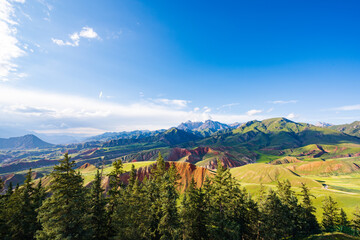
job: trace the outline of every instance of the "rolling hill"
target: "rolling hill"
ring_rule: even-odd
[[[230,171],[235,178],[241,182],[247,183],[266,184],[276,184],[278,180],[285,180],[285,179],[289,180],[292,186],[300,187],[302,182],[303,183],[310,187],[322,188],[321,184],[313,180],[308,178],[302,177],[289,169],[280,165],[274,165],[259,163],[255,164],[250,164],[241,167],[233,168]]]

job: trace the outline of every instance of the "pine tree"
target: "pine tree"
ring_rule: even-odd
[[[246,200],[246,206],[247,210],[246,223],[247,227],[244,235],[245,235],[244,239],[258,239],[261,237],[260,236],[261,214],[259,206],[257,202],[253,199],[252,198],[250,194],[249,194]]]
[[[234,178],[232,178],[230,171],[222,166],[222,162],[218,160],[216,175],[211,181],[210,185],[206,187],[205,197],[207,201],[208,205],[207,209],[209,218],[208,223],[209,234],[214,239],[242,239],[244,235],[247,231],[246,226],[246,216],[248,215],[246,207],[246,193],[242,191]]]
[[[156,165],[152,168],[150,176],[148,180],[143,181],[143,203],[142,207],[144,214],[144,225],[141,227],[144,233],[144,237],[152,239],[175,239],[179,233],[179,219],[177,205],[177,201],[179,197],[176,187],[177,185],[178,175],[174,166],[171,166],[167,171],[166,164],[160,152]]]
[[[86,190],[83,185],[83,179],[79,172],[74,171],[75,162],[70,160],[70,158],[66,152],[63,160],[59,160],[59,165],[55,165],[53,172],[49,175],[52,178],[50,188],[52,195],[44,201],[43,205],[39,209],[39,214],[38,218],[42,226],[42,230],[38,231],[36,235],[37,239],[74,239],[78,240],[85,239],[89,239],[89,235],[90,231],[88,223],[88,200],[86,196]]]
[[[284,210],[284,214],[286,215],[282,216],[287,220],[288,224],[284,225],[283,227],[285,231],[289,236],[291,238],[293,238],[299,234],[301,230],[300,220],[299,218],[300,214],[300,210],[297,197],[295,196],[295,192],[291,189],[291,185],[289,181],[290,180],[286,180],[282,182],[278,180],[277,186],[278,190],[277,192],[280,199],[283,204]]]
[[[326,196],[323,202],[323,216],[322,225],[325,231],[328,232],[332,232],[336,230],[338,225],[339,225],[339,221],[340,217],[339,213],[339,209],[337,205],[337,202],[333,200],[334,199],[330,196],[327,197]]]
[[[7,199],[6,195],[2,195],[1,193],[0,198],[0,239],[5,239],[7,235],[7,229],[5,215],[5,211]],[[1,177],[0,178],[0,192],[3,193],[1,192],[5,191],[5,185]]]
[[[302,212],[301,216],[302,228],[301,230],[303,235],[307,236],[313,234],[319,233],[320,231],[320,227],[315,215],[316,209],[313,205],[311,198],[311,197],[315,197],[309,193],[311,192],[307,186],[303,182],[301,188],[302,204],[301,202],[302,208]]]
[[[13,185],[11,181],[8,186],[8,188],[5,195],[7,198],[10,197],[13,193]]]
[[[136,170],[133,164],[130,173],[129,183],[124,191],[121,199],[118,204],[114,214],[114,223],[117,239],[131,240],[132,239],[149,239],[147,234],[147,225],[147,213],[148,211],[146,198],[143,192],[142,185],[138,180]]]
[[[3,192],[4,188],[4,183],[2,178],[0,176],[0,192]]]
[[[131,208],[131,214],[129,215],[130,219],[130,230],[128,236],[131,236],[127,239],[150,239],[150,235],[147,235],[148,229],[150,225],[146,217],[149,211],[148,207],[149,205],[146,199],[149,199],[144,195],[146,194],[143,189],[143,186],[137,178],[136,178],[133,185],[131,189],[131,194],[129,200],[132,204],[130,210]]]
[[[159,239],[160,237],[158,231],[158,226],[160,217],[159,214],[159,204],[158,204],[160,196],[159,186],[155,183],[154,179],[147,179],[145,178],[142,185],[142,203],[141,209],[144,214],[143,220],[143,224],[140,228],[144,234],[142,235],[147,239]],[[150,177],[151,178],[151,174]]]
[[[206,225],[206,221],[207,219],[205,209],[204,195],[201,190],[196,187],[196,183],[193,177],[184,195],[182,202],[182,206],[180,216],[181,214],[181,224],[183,231],[183,240],[191,239],[198,240],[208,239]]]
[[[18,187],[15,191],[8,199],[6,205],[6,212],[5,217],[8,230],[8,237],[11,239],[33,239],[36,231],[38,230],[39,226],[37,222],[37,215],[36,208],[39,207],[35,204],[34,197],[35,189],[33,188],[32,179],[32,173],[30,169],[26,176],[26,179],[23,187]]]
[[[37,185],[34,189],[34,193],[33,197],[34,205],[35,209],[38,209],[42,204],[46,197],[46,193],[45,190],[42,185],[42,181],[40,178],[39,181]]]
[[[179,227],[179,218],[177,206],[177,201],[179,197],[178,191],[176,189],[178,177],[176,169],[174,165],[175,164],[171,164],[170,168],[166,171],[162,178],[160,187],[159,210],[158,208],[160,218],[159,220],[158,229],[161,240],[174,239],[179,233],[178,229]]]
[[[18,190],[20,189],[15,189],[11,195],[10,195],[6,201],[5,206],[5,211],[4,218],[6,222],[7,230],[4,239],[21,239],[25,235],[23,227],[22,219],[23,215],[22,212],[24,204],[22,201],[21,197],[22,193]]]
[[[132,164],[130,173],[129,182],[127,187],[129,191],[132,190],[133,187],[135,183],[136,179],[136,175],[137,175],[136,171],[135,166],[136,165]]]
[[[117,160],[112,163],[113,168],[112,171],[108,174],[109,180],[109,189],[108,193],[109,195],[107,207],[107,216],[108,214],[107,229],[108,237],[112,237],[116,235],[116,232],[115,227],[113,222],[113,218],[120,217],[115,215],[116,208],[118,208],[120,204],[120,201],[123,188],[124,187],[120,176],[124,173],[123,168],[123,164],[121,160]]]
[[[360,210],[357,206],[353,215],[354,216],[352,222],[352,226],[354,230],[355,235],[359,235],[360,233]]]
[[[107,222],[106,207],[106,203],[104,195],[104,190],[101,186],[101,175],[98,169],[95,178],[92,184],[90,192],[90,201],[89,205],[90,205],[89,213],[90,217],[89,222],[90,227],[92,230],[92,239],[107,239]]]
[[[287,237],[289,233],[285,227],[286,225],[291,224],[288,220],[288,208],[282,202],[276,192],[270,189],[262,209],[262,217],[261,222],[262,220],[261,231],[261,237],[266,240],[283,239]]]
[[[12,196],[14,192],[13,189],[13,185],[11,181],[8,185],[7,189],[5,189],[5,185],[4,183],[3,191],[7,191],[6,192],[4,195],[0,195],[0,215],[1,213],[0,220],[0,239],[5,239],[3,240],[10,239],[10,233],[9,228],[7,224],[9,217],[8,212],[9,200],[11,196]]]
[[[37,214],[39,208],[41,207],[43,203],[46,198],[46,192],[43,186],[42,185],[42,181],[40,178],[35,188],[34,187],[34,191],[32,199],[33,203],[33,206]],[[41,229],[41,224],[38,218],[36,220],[36,227],[35,225],[36,231],[37,231]],[[35,235],[34,236],[35,238]]]
[[[161,182],[164,175],[166,171],[166,165],[163,157],[162,156],[161,152],[159,152],[158,157],[156,162],[156,166],[151,170],[151,179],[155,180],[157,182]]]
[[[344,212],[343,208],[340,209],[339,226],[339,230],[340,232],[349,233],[350,231],[350,223],[345,212]]]

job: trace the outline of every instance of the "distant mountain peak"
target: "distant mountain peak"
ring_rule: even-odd
[[[0,138],[0,149],[26,149],[41,148],[45,148],[53,146],[53,145],[42,140],[36,136],[32,134],[28,134],[20,137],[14,137],[6,139],[4,138]]]
[[[180,124],[177,128],[182,130],[189,131],[200,131],[208,129],[215,131],[231,128],[229,125],[208,119],[204,122],[194,122],[190,121],[190,120]]]
[[[333,126],[333,124],[325,122],[318,122],[314,125],[320,127],[328,127]]]
[[[204,122],[193,122],[189,120],[184,123],[182,123],[176,128],[187,131],[190,130],[195,130],[200,127],[203,123]]]
[[[230,128],[231,127],[226,124],[221,123],[217,121],[207,120],[206,120],[204,124],[203,124],[197,129],[200,130],[210,129],[213,130],[221,130]]]

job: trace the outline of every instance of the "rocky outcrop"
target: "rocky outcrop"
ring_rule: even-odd
[[[197,187],[201,187],[205,181],[206,177],[212,177],[214,173],[206,168],[196,166],[192,164],[184,162],[165,162],[167,170],[171,165],[174,165],[180,177],[178,182],[179,184],[178,188],[183,193],[188,186],[192,178],[196,181]],[[152,169],[156,167],[156,163],[148,166],[139,168],[136,170],[136,174],[139,181],[142,182],[145,178],[149,178]],[[103,188],[107,191],[109,190],[109,177],[105,176],[102,180],[102,184]],[[128,172],[121,175],[121,179],[123,183],[127,184],[130,177],[130,173]]]
[[[183,148],[173,148],[169,155],[168,161],[177,161],[188,162],[194,164],[198,163],[198,162],[206,160],[205,157],[207,154],[207,160],[200,166],[210,169],[216,169],[217,165],[217,160],[221,161],[223,166],[230,168],[244,165],[247,162],[238,160],[224,149],[218,148],[220,149],[215,149],[208,147],[199,147],[190,150]]]
[[[213,148],[205,147],[199,147],[192,150],[190,150],[182,148],[173,148],[168,158],[168,161],[177,161],[181,159],[182,158],[186,157],[185,161],[188,162],[193,163],[193,164],[199,161],[201,161],[203,156],[208,153],[211,153],[215,155],[219,155],[220,154],[219,152],[212,149]]]

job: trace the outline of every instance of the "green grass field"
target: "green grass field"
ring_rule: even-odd
[[[81,169],[79,170],[82,175],[84,178],[84,185],[88,184],[90,182],[93,180],[97,171],[97,168],[95,167],[91,167],[88,169]],[[133,165],[134,165],[136,169],[150,165],[154,163],[154,161],[145,161],[143,162],[124,163],[123,166],[123,170],[126,172],[130,171],[132,166]],[[102,171],[103,175],[109,174],[112,170],[113,169],[111,165],[105,165]],[[100,170],[101,172],[101,169],[99,169]]]
[[[311,189],[311,193],[317,198],[312,199],[317,210],[316,215],[320,221],[322,218],[322,202],[326,196],[332,196],[338,203],[339,207],[344,209],[350,219],[351,219],[356,207],[360,207],[360,173],[345,174],[341,175],[341,174],[329,176],[309,175],[303,176],[286,168],[292,164],[274,165],[258,163],[230,169],[230,171],[235,178],[247,189],[249,193],[256,198],[259,192],[261,184],[267,189],[272,188],[276,189],[277,180],[283,180],[288,179],[292,185],[295,192],[300,194],[301,188],[300,190],[301,183],[305,183]],[[329,187],[324,188],[323,184],[325,184]],[[313,173],[317,173],[316,169]]]

